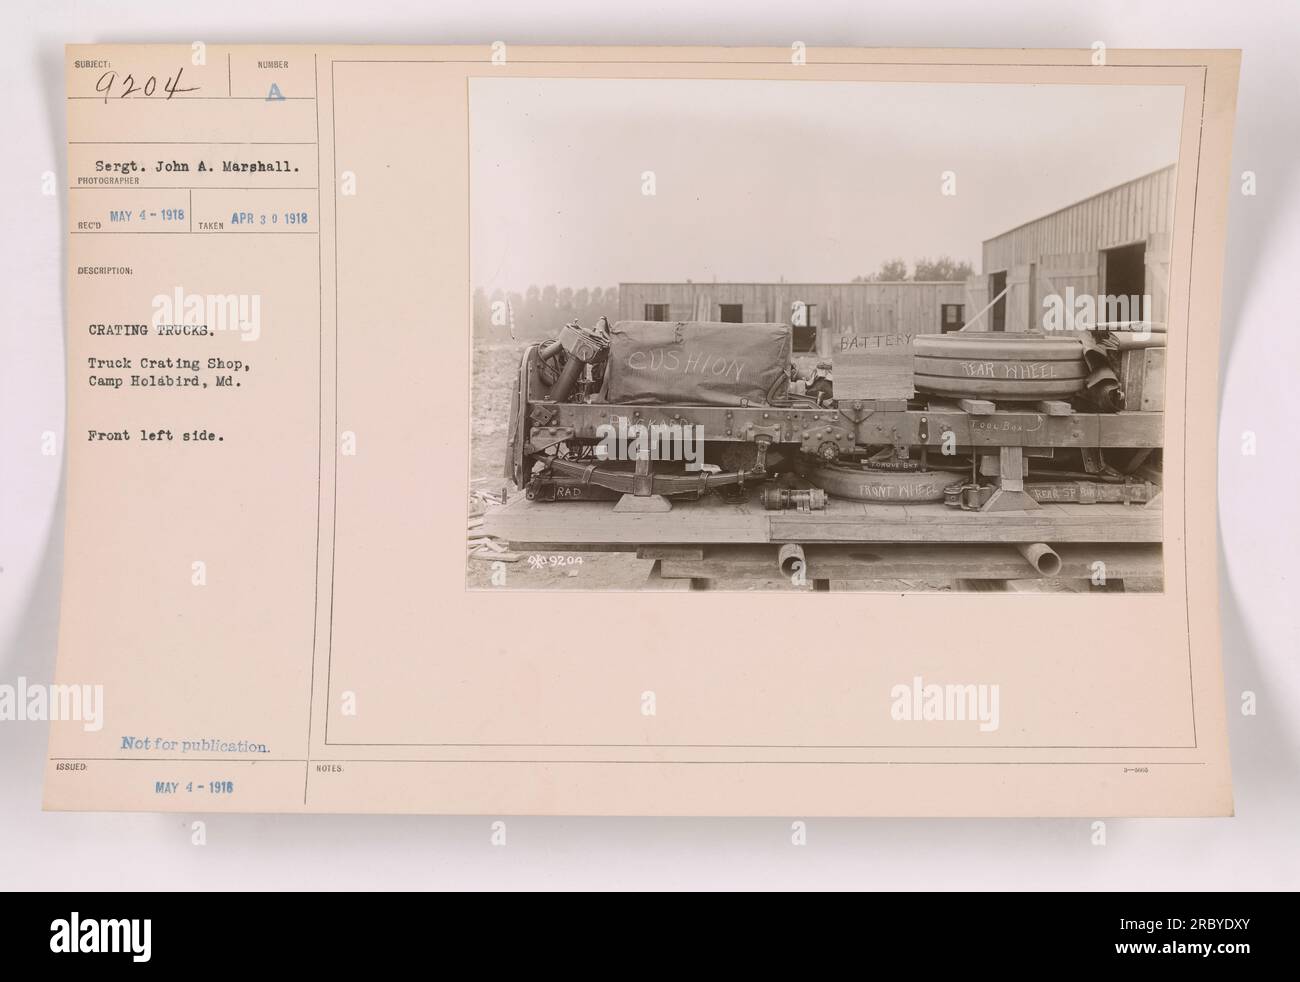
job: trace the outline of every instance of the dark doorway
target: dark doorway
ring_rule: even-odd
[[[743,304],[720,304],[720,321],[724,323],[743,323]]]
[[[1007,271],[1002,271],[990,274],[989,279],[989,299],[993,304],[989,314],[989,330],[996,331],[1005,331],[1006,309],[1006,296],[1000,296],[1007,288]]]
[[[1140,243],[1104,250],[1104,295],[1102,307],[1097,313],[1098,322],[1118,320],[1144,321],[1148,313],[1145,307],[1145,243]]]
[[[940,309],[941,313],[940,320],[941,333],[946,333],[958,331],[964,326],[964,304],[941,304]]]
[[[795,301],[792,305],[791,317],[792,333],[792,351],[797,352],[809,352],[816,350],[816,340],[817,330],[815,322],[815,314],[816,304],[810,304],[803,301]]]
[[[644,320],[649,321],[669,321],[669,305],[666,303],[648,303],[644,305]]]

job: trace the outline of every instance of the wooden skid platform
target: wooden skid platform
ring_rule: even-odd
[[[807,580],[963,579],[968,580],[1002,580],[1041,579],[1039,572],[1010,545],[892,545],[870,546],[811,546],[804,549]],[[763,578],[784,579],[777,568],[776,549],[751,546],[715,546],[675,558],[659,558],[656,574],[665,579]],[[1108,544],[1072,544],[1056,548],[1063,565],[1054,578],[1088,580],[1097,561],[1104,562],[1107,579],[1158,578],[1163,574],[1161,549],[1158,545]],[[642,551],[640,558],[654,558],[652,553]]]
[[[698,501],[675,499],[670,512],[617,514],[609,502],[532,502],[524,498],[484,516],[484,531],[522,547],[618,548],[660,544],[873,543],[1158,543],[1162,541],[1162,512],[1158,502],[1148,505],[1096,504],[1044,504],[1032,511],[982,513],[961,511],[939,503],[899,505],[868,504],[832,498],[826,510],[806,513],[765,511],[755,493],[745,504],[726,504],[715,494]]]

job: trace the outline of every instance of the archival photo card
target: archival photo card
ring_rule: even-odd
[[[1235,52],[531,47],[503,44],[457,47],[306,45],[84,45],[67,49],[67,498],[59,648],[44,791],[48,809],[598,815],[1227,815],[1233,811],[1219,638],[1215,497],[1219,310],[1238,60]]]

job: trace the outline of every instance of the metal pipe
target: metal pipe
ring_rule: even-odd
[[[807,570],[806,562],[803,550],[799,544],[788,543],[781,546],[778,553],[778,568],[782,574],[788,577],[793,575],[798,569]]]
[[[1029,562],[1040,575],[1049,576],[1056,576],[1062,568],[1062,562],[1059,556],[1051,547],[1044,543],[1022,543],[1015,546],[1021,555]]]
[[[553,401],[563,401],[572,393],[584,364],[575,356],[570,354],[565,366],[556,382],[547,395],[547,399]]]
[[[716,473],[705,471],[692,474],[650,472],[651,493],[668,495],[687,493],[702,494],[712,488],[762,480],[766,475],[764,470],[755,468],[741,471]],[[592,484],[623,493],[636,493],[636,474],[632,471],[599,466],[595,463],[580,463],[551,457],[547,463],[553,473],[562,477],[578,478],[583,484]]]
[[[761,499],[765,510],[783,510],[787,509],[806,510],[824,510],[827,505],[826,491],[817,488],[807,489],[785,489],[773,487],[765,487],[762,492]]]

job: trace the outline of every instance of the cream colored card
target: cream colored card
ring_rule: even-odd
[[[1215,465],[1220,286],[1238,55],[1235,51],[477,47],[90,45],[68,47],[68,493],[60,646],[49,756],[45,805],[55,809],[710,815],[1231,815],[1217,595]]]

